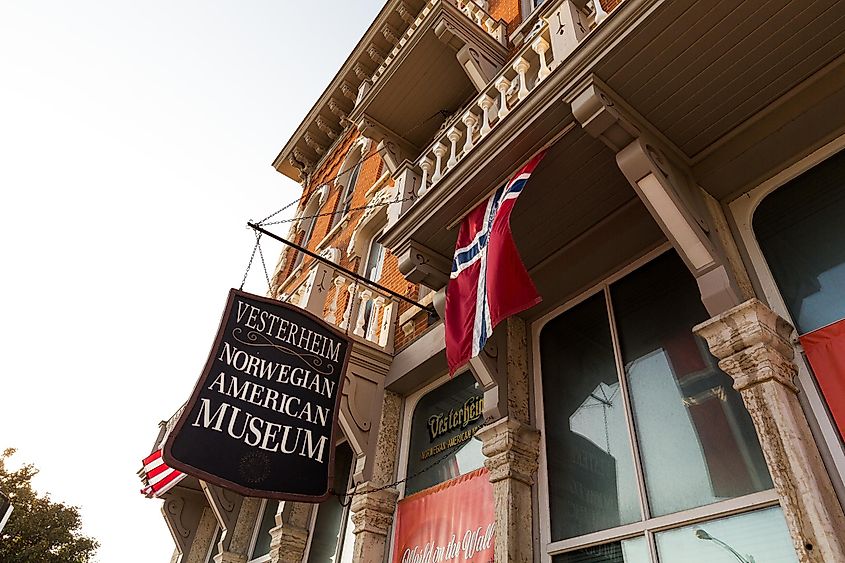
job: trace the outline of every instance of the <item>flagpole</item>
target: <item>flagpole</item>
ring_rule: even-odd
[[[252,222],[248,222],[247,225],[254,230],[295,249],[312,258],[326,264],[339,271],[363,283],[381,291],[432,314],[437,314],[433,308],[422,304],[354,272],[315,253],[299,245],[281,237],[267,230]]]

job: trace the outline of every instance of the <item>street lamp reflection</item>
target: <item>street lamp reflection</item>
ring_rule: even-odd
[[[725,542],[714,537],[703,529],[699,528],[695,530],[695,536],[700,540],[713,542],[732,554],[740,563],[755,563],[755,559],[749,554],[746,558],[740,554],[733,548]]]

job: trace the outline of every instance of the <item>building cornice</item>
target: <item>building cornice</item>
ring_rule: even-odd
[[[418,0],[388,0],[341,67],[272,163],[275,169],[297,182],[304,181],[309,174],[342,136],[349,124],[345,116],[350,113],[354,105],[354,99],[363,80],[370,78],[378,66],[368,53],[373,45],[384,52],[393,48],[384,35],[383,28],[395,29],[402,25],[400,33],[408,26],[399,14],[401,5],[416,14],[422,3]],[[313,147],[319,143],[325,148],[322,154]],[[304,138],[309,133],[309,142]]]

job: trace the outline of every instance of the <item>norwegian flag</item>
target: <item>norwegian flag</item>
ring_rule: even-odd
[[[164,494],[181,481],[187,475],[173,468],[171,468],[165,464],[162,458],[162,450],[159,448],[149,456],[143,460],[143,469],[139,472],[146,486],[140,491],[148,498],[157,498]]]
[[[522,262],[512,237],[509,221],[511,212],[528,179],[545,154],[543,150],[533,157],[511,180],[473,210],[464,220],[459,231],[449,284],[447,288],[445,313],[446,351],[450,374],[453,374],[473,357],[477,356],[498,323],[508,317],[539,303],[541,299]]]

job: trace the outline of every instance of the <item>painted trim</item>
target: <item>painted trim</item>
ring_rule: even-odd
[[[728,205],[730,216],[739,234],[738,243],[747,254],[751,269],[757,277],[765,299],[772,310],[795,326],[795,323],[788,310],[763,253],[753,229],[753,217],[759,204],[769,195],[782,186],[836,154],[845,149],[845,135],[842,135],[732,201]],[[796,339],[793,343],[795,354],[794,362],[798,368],[798,382],[800,390],[806,398],[810,413],[816,424],[833,465],[827,469],[835,471],[840,482],[845,486],[845,448],[829,414],[826,405],[802,352],[804,352]]]
[[[250,541],[249,558],[246,563],[262,563],[269,562],[271,557],[271,553],[253,558],[252,558],[256,545],[264,514],[268,501],[267,499],[262,499],[260,508],[258,512],[254,526],[253,525],[252,537]]]

